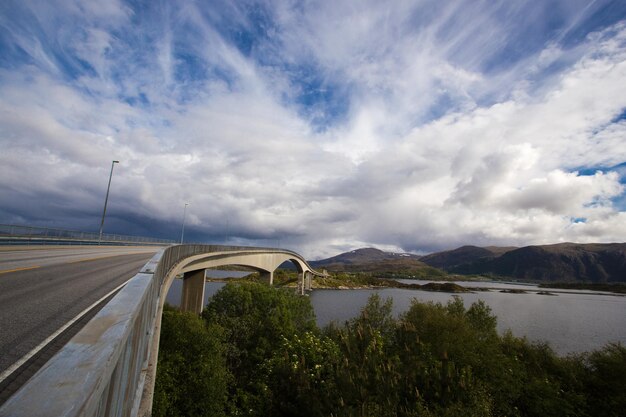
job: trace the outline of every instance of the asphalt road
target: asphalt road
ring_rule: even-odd
[[[103,296],[135,275],[159,248],[151,247],[78,247],[0,248],[0,374],[57,330]]]

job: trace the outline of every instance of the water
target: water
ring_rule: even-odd
[[[541,295],[536,293],[514,294],[497,292],[458,293],[466,307],[479,300],[483,300],[498,318],[498,329],[501,333],[509,329],[517,336],[524,336],[533,341],[547,341],[557,353],[562,354],[587,351],[597,349],[612,341],[620,341],[626,344],[626,297],[597,294],[560,293],[556,296]],[[407,310],[414,299],[424,302],[431,301],[445,303],[452,299],[453,294],[390,288],[378,290],[321,290],[311,293],[311,300],[316,312],[318,324],[323,326],[333,320],[341,322],[355,316],[364,305],[370,295],[377,292],[382,298],[392,297],[394,303],[394,313],[399,314]]]
[[[542,295],[532,292],[542,290],[534,286],[519,284],[466,282],[459,285],[478,287],[480,286],[505,289],[524,289],[530,291],[525,294],[502,293],[497,290],[482,292],[457,294],[463,301],[466,307],[479,300],[483,300],[498,318],[498,329],[500,333],[510,329],[518,337],[526,336],[531,341],[547,341],[555,351],[562,355],[599,349],[607,343],[619,341],[626,345],[626,297],[586,291],[563,291],[554,296]],[[357,315],[371,294],[378,293],[383,299],[390,297],[395,301],[393,311],[397,315],[407,310],[414,299],[424,302],[430,301],[445,303],[452,299],[454,294],[392,288],[375,290],[364,289],[346,290],[315,290],[309,296],[315,310],[318,325],[323,326],[333,321],[340,323]],[[169,303],[175,305],[179,304],[182,280],[175,280],[166,298]],[[208,282],[205,288],[205,302],[225,284]]]
[[[217,270],[207,269],[205,272],[205,278],[221,279],[236,278],[241,278],[250,274],[250,272],[242,271],[237,271]],[[171,305],[179,306],[182,292],[182,279],[175,279],[172,284],[168,293],[166,296],[166,302]],[[205,291],[203,305],[207,304],[209,298],[226,284],[223,282],[205,282]]]
[[[166,297],[166,302],[172,305],[176,306],[180,305],[180,301],[182,290],[182,279],[175,279],[172,284],[168,293]],[[221,288],[226,284],[223,282],[207,282],[205,285],[205,290],[203,306],[208,303],[208,299],[213,295]]]

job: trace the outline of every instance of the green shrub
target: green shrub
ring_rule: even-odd
[[[195,314],[179,312],[166,308],[163,314],[159,348],[159,359],[154,393],[153,416],[225,416],[228,387],[231,380],[231,376],[226,366],[224,354],[223,331],[218,325],[212,324],[208,326]]]
[[[613,343],[598,352],[561,358],[546,344],[529,342],[508,332],[501,336],[496,332],[496,318],[486,304],[478,302],[466,309],[460,297],[445,304],[414,301],[408,311],[395,318],[392,313],[392,302],[373,295],[358,316],[342,325],[332,324],[321,331],[317,328],[309,299],[259,283],[243,282],[224,286],[210,301],[201,318],[167,309],[163,316],[160,350],[154,405],[154,416],[240,415],[247,416],[413,416],[486,416],[622,416],[626,406],[626,347]]]

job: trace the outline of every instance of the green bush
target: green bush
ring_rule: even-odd
[[[261,283],[244,282],[236,284],[228,284],[212,297],[203,313],[204,320],[210,325],[217,325],[223,329],[224,335],[226,358],[230,372],[235,376],[237,382],[230,392],[230,403],[231,411],[240,415],[262,415],[273,407],[273,398],[266,382],[266,375],[262,365],[273,356],[275,351],[279,349],[284,339],[292,339],[296,334],[317,330],[313,309],[308,298],[298,296],[291,290],[277,289]]]
[[[598,352],[561,358],[547,344],[531,343],[508,332],[501,336],[496,331],[496,318],[482,301],[466,308],[459,297],[446,304],[414,301],[408,311],[396,318],[392,314],[392,302],[373,295],[358,316],[342,325],[332,324],[321,331],[317,328],[309,299],[259,283],[244,282],[225,286],[210,301],[201,318],[193,315],[169,310],[164,311],[154,408],[155,416],[237,415],[242,416],[407,416],[486,416],[622,416],[626,406],[626,348],[618,344],[609,345]]]
[[[154,393],[153,416],[224,416],[227,399],[227,391],[231,378],[224,359],[223,330],[215,324],[206,325],[196,314],[179,312],[166,308],[163,314],[159,348],[159,359]]]
[[[626,348],[620,344],[609,344],[602,349],[592,353],[585,359],[587,373],[584,382],[589,404],[590,415],[597,416],[613,417],[624,416],[626,412]]]

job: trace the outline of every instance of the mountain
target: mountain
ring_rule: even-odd
[[[520,248],[501,248],[495,247],[483,248],[466,246],[450,251],[436,253],[420,258],[425,263],[457,274],[486,274],[525,280],[548,281],[622,282],[626,280],[626,243],[594,244],[561,243],[552,245],[529,246]]]
[[[453,250],[439,252],[421,257],[420,260],[428,265],[439,268],[448,269],[456,266],[470,264],[480,260],[488,259],[492,259],[505,252],[500,247],[483,247],[471,246],[463,246]],[[509,248],[509,250],[516,249],[514,248]]]
[[[325,269],[336,272],[364,272],[387,273],[399,273],[411,275],[439,277],[446,274],[435,268],[429,266],[420,261],[420,256],[406,253],[392,253],[373,248],[363,248],[348,252],[326,259],[315,261],[310,261],[309,264],[316,269]]]

